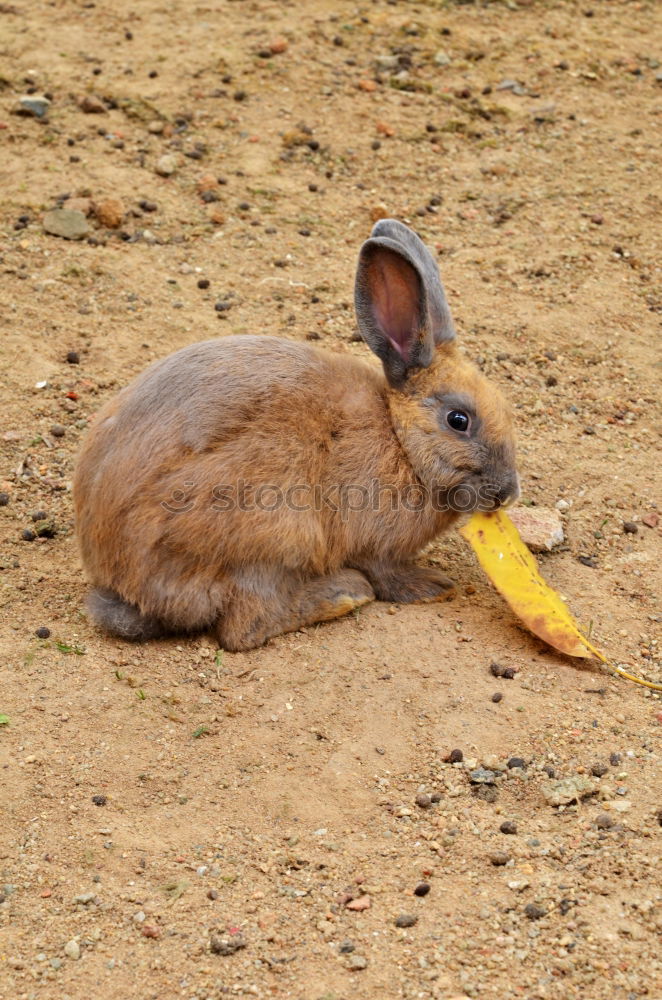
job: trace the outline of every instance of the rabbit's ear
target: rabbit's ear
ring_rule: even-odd
[[[411,369],[427,367],[432,360],[435,345],[454,338],[455,332],[436,264],[428,250],[416,234],[395,220],[380,220],[373,229],[371,238],[364,243],[360,251],[355,286],[355,305],[360,332],[370,348],[382,360],[389,383],[396,385],[402,383]]]

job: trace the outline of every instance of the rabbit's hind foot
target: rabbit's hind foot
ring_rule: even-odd
[[[124,639],[137,642],[150,640],[166,634],[168,629],[158,619],[142,614],[136,606],[126,602],[114,591],[104,588],[97,588],[90,593],[86,605],[94,621],[108,632]]]

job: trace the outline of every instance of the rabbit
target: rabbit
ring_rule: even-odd
[[[341,616],[374,600],[405,602],[441,600],[453,592],[453,583],[438,569],[414,564],[417,552],[467,512],[510,504],[519,494],[512,415],[500,392],[461,356],[436,262],[419,237],[398,220],[381,219],[360,249],[355,286],[355,309],[360,333],[383,367],[272,336],[238,335],[193,344],[152,365],[102,408],[84,440],[75,471],[73,490],[77,534],[83,563],[93,588],[88,604],[92,618],[109,633],[131,640],[212,629],[221,648],[234,652],[256,648],[274,636]]]

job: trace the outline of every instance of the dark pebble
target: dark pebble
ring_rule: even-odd
[[[475,798],[482,800],[488,803],[492,803],[496,801],[498,797],[498,789],[492,785],[481,785],[472,785],[472,793]]]
[[[239,90],[233,95],[233,99],[237,102],[242,102],[246,100],[247,94],[244,90]]]
[[[464,758],[462,750],[458,749],[453,749],[448,758],[450,763],[457,763],[462,762]]]
[[[219,194],[212,190],[206,190],[201,195],[201,200],[205,203],[212,203],[220,201]]]
[[[51,633],[50,629],[46,627],[42,626],[42,627],[37,628],[35,632],[35,636],[41,639],[47,639],[50,637]]]
[[[545,765],[543,768],[544,773],[550,778],[555,778],[556,774],[555,769],[550,765]]]
[[[230,310],[232,306],[230,302],[224,301],[216,302],[214,307],[217,312],[221,313],[226,312]]]
[[[421,882],[415,887],[413,891],[416,896],[420,897],[424,897],[430,892],[431,888],[430,884],[426,882]]]
[[[298,230],[300,236],[308,237],[311,235],[311,231],[308,229],[299,229],[301,230]]]
[[[598,829],[606,830],[611,828],[614,824],[613,818],[608,814],[604,813],[597,816],[595,822]]]
[[[24,529],[21,535],[22,539],[29,542],[33,541],[36,537],[35,533],[28,529]]]
[[[628,534],[638,534],[638,527],[636,523],[631,521],[627,521],[623,523],[623,531]]]
[[[97,806],[101,807],[107,805],[107,799],[106,795],[102,794],[97,794],[92,796],[92,802]]]
[[[492,661],[490,665],[490,673],[495,677],[503,677],[505,668],[501,665],[495,661]]]
[[[431,796],[422,792],[421,794],[417,795],[415,801],[417,806],[422,809],[428,809],[431,804]]]
[[[351,940],[347,939],[340,943],[339,948],[339,952],[342,954],[348,954],[352,953],[355,949],[355,944]]]
[[[620,754],[614,752],[610,754],[610,758],[609,758],[611,766],[616,766],[621,763],[622,758]]]
[[[395,921],[395,926],[401,928],[406,928],[413,927],[418,921],[418,916],[411,914],[400,914]]]
[[[69,351],[66,356],[66,362],[72,365],[78,365],[80,362],[80,357],[78,351]]]
[[[527,917],[532,920],[537,920],[545,916],[547,911],[543,908],[534,903],[529,903],[524,907],[524,912]]]
[[[53,437],[61,438],[61,437],[65,436],[66,429],[63,425],[59,424],[55,424],[50,427],[50,432]]]
[[[318,191],[318,185],[314,183],[309,183],[308,186],[308,190],[313,193]]]
[[[504,821],[500,826],[500,832],[507,835],[513,835],[517,834],[517,824],[513,821]]]
[[[381,144],[380,140],[373,140],[371,144],[372,151],[373,150],[378,150],[381,148]]]
[[[514,756],[508,760],[507,765],[509,769],[518,768],[526,769],[526,764],[524,758]]]
[[[144,199],[139,201],[139,206],[143,212],[151,213],[156,212],[158,208],[157,204],[148,200]]]
[[[210,287],[210,283],[209,279],[202,278],[197,281],[197,287],[200,289],[207,289]]]
[[[318,140],[309,139],[306,144],[311,151],[315,151],[319,150],[320,145]]]
[[[504,679],[514,679],[516,672],[515,668],[509,667],[505,668],[502,675]]]
[[[436,803],[440,802],[442,797],[441,793],[437,792],[431,795],[431,802],[436,804]]]
[[[493,866],[502,866],[506,865],[509,861],[511,856],[507,853],[502,851],[496,851],[489,854],[489,859]]]
[[[238,209],[241,211],[249,211],[251,207],[249,202],[243,201],[238,204]]]
[[[10,501],[10,497],[8,493],[4,492],[0,492],[0,507],[8,505]]]
[[[495,692],[491,697],[491,701],[494,703],[499,703],[503,698],[503,693],[499,692]]]
[[[219,895],[217,890],[212,888],[208,890],[207,894],[207,898],[213,901],[214,900],[218,899],[218,895]]]
[[[605,763],[598,762],[591,765],[591,774],[596,777],[601,777],[605,775],[608,771],[608,767]]]
[[[43,520],[47,518],[47,513],[42,510],[39,510],[32,512],[31,517],[34,522]]]
[[[555,387],[558,383],[558,378],[554,375],[549,375],[546,379],[546,385],[549,387]]]
[[[214,954],[225,956],[229,956],[246,947],[246,941],[241,935],[237,934],[226,938],[216,935],[212,935],[210,942],[210,951]]]
[[[150,79],[154,79],[158,76],[158,72],[155,70],[151,70],[148,75]]]
[[[579,556],[578,560],[581,564],[591,568],[597,568],[597,559],[593,556]]]

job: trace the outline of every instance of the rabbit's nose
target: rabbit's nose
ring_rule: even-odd
[[[521,491],[519,475],[515,472],[501,487],[498,493],[497,499],[500,506],[505,507],[512,506],[520,498]]]

